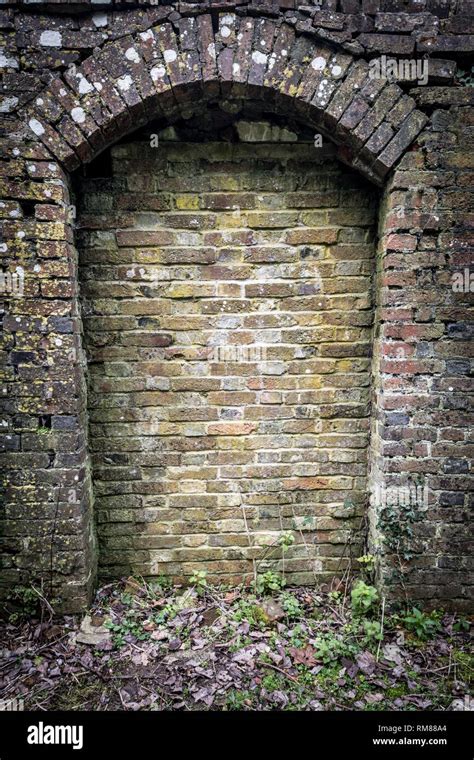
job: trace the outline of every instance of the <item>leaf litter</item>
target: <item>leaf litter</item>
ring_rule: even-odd
[[[459,710],[473,705],[469,690],[472,679],[472,654],[469,650],[469,632],[456,630],[454,614],[444,614],[439,630],[430,641],[421,641],[388,619],[382,642],[369,644],[354,625],[350,609],[313,587],[290,588],[269,598],[257,596],[250,588],[207,587],[204,591],[146,583],[143,579],[129,578],[99,590],[87,616],[29,618],[18,622],[0,621],[0,699],[22,698],[27,710],[312,710]],[[292,615],[284,613],[284,600],[290,595],[294,602]]]

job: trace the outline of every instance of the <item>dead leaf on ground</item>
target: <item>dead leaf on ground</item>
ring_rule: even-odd
[[[315,656],[315,650],[312,646],[308,644],[304,648],[300,648],[290,647],[289,652],[295,664],[302,664],[311,667],[317,664],[318,660]]]

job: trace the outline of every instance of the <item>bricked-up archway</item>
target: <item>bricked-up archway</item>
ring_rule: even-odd
[[[268,112],[289,114],[320,131],[339,146],[339,157],[380,186],[425,126],[430,129],[427,117],[397,85],[370,78],[367,61],[355,59],[350,45],[325,44],[309,20],[241,14],[196,12],[174,18],[175,24],[159,21],[170,14],[170,8],[151,9],[134,27],[135,32],[98,46],[92,56],[58,76],[52,67],[51,82],[25,107],[18,110],[11,132],[5,191],[7,220],[3,229],[8,262],[21,260],[26,273],[23,300],[10,299],[4,323],[8,351],[6,416],[12,421],[7,445],[13,452],[8,483],[2,588],[39,577],[61,596],[65,609],[81,609],[91,594],[95,572],[95,544],[92,520],[92,497],[86,435],[85,366],[77,301],[77,262],[67,174],[133,130],[158,117],[170,123],[192,115],[196,101],[260,99]],[[438,505],[454,505],[462,484],[444,477],[466,471],[450,464],[450,444],[440,444],[435,464],[419,467],[415,456],[424,456],[417,428],[444,423],[435,417],[417,418],[418,393],[426,393],[424,378],[438,368],[432,354],[414,354],[413,339],[430,342],[444,337],[443,323],[427,324],[426,311],[418,307],[416,288],[433,261],[424,264],[423,230],[447,229],[454,216],[440,220],[437,196],[415,197],[407,189],[413,183],[440,183],[419,149],[389,178],[380,250],[385,257],[380,268],[379,329],[375,362],[376,378],[373,429],[373,466],[378,482],[389,483],[392,474],[407,470],[433,473]],[[463,541],[434,508],[420,535],[423,539],[409,587],[413,598],[434,598],[440,577],[447,590],[440,595],[461,607],[466,601],[467,591],[458,585],[451,589],[451,570],[462,568]],[[389,428],[394,425],[409,431],[408,443],[394,444]],[[462,129],[462,113],[452,115],[452,130],[458,140]],[[415,249],[421,275],[415,277],[408,258]],[[61,33],[45,32],[48,41],[60,46]],[[424,167],[428,176],[411,178],[411,172]],[[435,389],[437,403],[443,388]],[[451,554],[444,563],[442,552]]]
[[[24,115],[30,129],[68,171],[88,161],[117,139],[160,115],[170,121],[191,114],[195,103],[218,96],[238,99],[259,98],[271,110],[294,113],[341,145],[340,158],[379,183],[426,124],[428,118],[415,108],[414,100],[404,95],[401,88],[382,79],[371,78],[368,63],[322,43],[307,35],[311,28],[295,28],[270,18],[242,17],[222,12],[218,17],[218,28],[214,32],[212,16],[205,14],[180,20],[177,31],[171,23],[164,23],[106,44],[92,56],[59,77],[55,77]]]
[[[374,236],[379,190],[335,159],[332,143],[315,149],[311,129],[301,136],[275,125],[238,120],[238,116],[217,109],[209,114],[207,140],[197,140],[203,117],[160,133],[159,149],[150,145],[150,129],[111,148],[111,157],[75,181],[81,300],[88,367],[89,439],[101,578],[166,575],[182,582],[204,567],[210,582],[237,583],[252,576],[252,564],[287,530],[295,540],[284,561],[287,584],[326,582],[349,566],[348,540],[356,557],[364,551],[361,524],[366,513],[373,310]],[[273,570],[281,564],[279,554],[269,561]],[[181,132],[195,137],[194,143],[181,139]]]

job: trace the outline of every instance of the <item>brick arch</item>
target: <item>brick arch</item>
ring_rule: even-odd
[[[256,99],[264,103],[267,111],[292,115],[319,130],[337,144],[339,157],[378,185],[425,125],[427,117],[415,108],[415,102],[395,84],[370,78],[367,62],[328,45],[278,20],[221,13],[217,30],[210,15],[180,19],[178,31],[171,23],[161,23],[146,30],[109,42],[77,66],[54,78],[22,114],[30,133],[38,137],[67,171],[89,161],[115,141],[160,116],[170,122],[191,115],[195,104],[218,99]]]

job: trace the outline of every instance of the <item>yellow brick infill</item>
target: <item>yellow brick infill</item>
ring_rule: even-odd
[[[81,180],[79,218],[80,274],[86,349],[89,363],[89,441],[92,458],[101,575],[114,577],[131,572],[147,575],[169,574],[178,580],[205,566],[210,578],[233,581],[251,576],[253,564],[283,531],[292,530],[296,539],[284,562],[290,583],[314,582],[342,571],[348,561],[347,541],[357,541],[366,501],[367,449],[369,429],[369,379],[372,333],[373,228],[377,193],[361,178],[332,159],[322,162],[312,144],[252,145],[161,143],[157,151],[141,141],[114,147],[112,178]],[[278,567],[281,552],[273,556]]]

